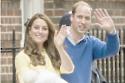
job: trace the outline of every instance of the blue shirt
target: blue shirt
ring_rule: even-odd
[[[61,75],[62,77],[63,78],[70,83],[91,83],[91,65],[93,61],[93,60],[101,58],[115,55],[118,52],[119,48],[119,39],[117,34],[111,35],[112,34],[108,34],[107,37],[106,42],[104,42],[93,36],[86,36],[85,38],[75,45],[67,38],[66,37],[65,43],[66,49],[72,60],[75,66],[74,72],[70,74],[65,74]]]

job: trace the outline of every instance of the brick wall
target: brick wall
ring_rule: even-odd
[[[109,12],[116,24],[120,25],[121,24],[120,28],[121,27],[125,27],[122,25],[125,25],[125,16],[124,18],[125,14],[125,9],[124,11],[125,5],[125,1],[123,0],[83,0],[89,3],[94,9],[97,8],[104,8],[108,9]],[[52,17],[52,20],[56,23],[58,23],[59,19],[60,21],[60,16],[61,16],[66,12],[70,10],[71,10],[71,6],[77,1],[80,1],[78,0],[45,0],[45,12],[51,19]]]
[[[19,47],[19,43],[21,42],[19,42],[21,39],[21,16],[20,5],[20,1],[18,0],[1,0],[1,25],[0,23],[1,29],[1,47],[4,48],[11,48],[12,46],[12,31],[15,30],[16,32],[16,46]],[[12,53],[10,52],[4,52],[2,53],[1,54],[1,82],[4,83],[12,83]]]
[[[20,4],[20,0],[1,0],[1,25],[0,23],[1,29],[1,47],[3,48],[7,48],[12,47],[12,30],[15,29],[16,33],[16,47],[20,47],[19,46],[21,38],[21,15]],[[86,1],[90,4],[91,4],[94,9],[99,7],[108,9],[109,12],[115,22],[117,29],[122,31],[121,29],[125,28],[125,0],[83,0]],[[44,0],[45,6],[45,13],[52,19],[55,24],[59,24],[58,23],[62,15],[66,12],[70,10],[71,10],[71,5],[77,1],[79,0]],[[1,80],[2,78],[1,82],[4,83],[12,83],[12,53],[4,52],[5,53],[1,53]],[[122,36],[121,43],[124,49],[125,41],[125,36]],[[110,83],[114,83],[116,82],[112,82]],[[123,81],[122,83],[124,83]]]

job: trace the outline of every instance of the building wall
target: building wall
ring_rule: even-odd
[[[1,24],[0,23],[1,29],[1,47],[4,48],[11,48],[12,46],[12,31],[15,30],[16,32],[16,46],[19,47],[19,43],[21,39],[21,16],[20,5],[20,1],[18,0],[1,0]],[[0,56],[1,60],[1,83],[12,83],[12,52],[4,52],[2,53],[1,54],[1,58]]]
[[[0,23],[1,29],[1,47],[4,48],[11,48],[12,46],[12,31],[15,30],[16,32],[16,47],[20,47],[21,35],[21,15],[20,4],[20,0],[1,0],[1,25]],[[124,29],[125,29],[125,0],[83,0],[89,3],[94,9],[97,8],[106,8],[109,12],[109,13],[112,17],[115,23],[116,27],[118,31]],[[58,23],[62,15],[70,10],[71,10],[71,6],[77,1],[80,1],[78,0],[44,0],[45,8],[45,13],[52,19],[54,23],[58,25]],[[2,52],[1,55],[1,82],[4,83],[12,83],[12,52]],[[122,32],[120,38],[121,36],[121,47],[124,48],[125,48],[125,32]],[[124,54],[121,55],[125,54],[124,52],[125,50],[121,52]],[[123,76],[124,76],[123,78],[125,77],[124,73]],[[115,82],[110,82],[113,83],[117,83]],[[123,83],[122,81],[121,83]]]

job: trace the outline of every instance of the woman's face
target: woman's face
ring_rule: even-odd
[[[43,19],[37,18],[39,19],[34,20],[33,25],[32,23],[31,30],[30,29],[29,34],[33,41],[38,44],[42,44],[43,46],[43,44],[48,38],[49,33],[49,29],[47,24]]]

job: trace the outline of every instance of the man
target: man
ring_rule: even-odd
[[[91,83],[107,83],[107,81],[106,80],[97,67],[95,60],[92,64],[92,74]],[[65,15],[61,17],[63,18],[61,18],[59,23],[59,27],[60,29],[62,25],[70,26],[69,27],[70,29],[71,21],[70,20],[71,12],[67,12],[69,13],[63,14]],[[89,35],[90,35],[90,34],[89,33]]]
[[[118,52],[119,48],[119,39],[117,34],[116,31],[113,21],[109,15],[106,9],[96,9],[94,12],[94,14],[97,19],[98,23],[95,24],[98,24],[102,29],[106,30],[107,34],[106,38],[106,42],[102,41],[98,39],[93,36],[87,36],[86,33],[90,28],[91,24],[92,9],[87,3],[83,1],[78,1],[80,2],[75,3],[72,8],[71,21],[71,26],[69,32],[68,30],[69,34],[68,36],[65,40],[65,45],[66,49],[75,65],[75,69],[73,73],[66,75],[68,74],[63,74],[62,77],[67,81],[70,83],[90,83],[91,81],[91,66],[94,60],[106,57],[115,55]],[[64,27],[68,27],[66,26],[62,26],[62,28]]]

